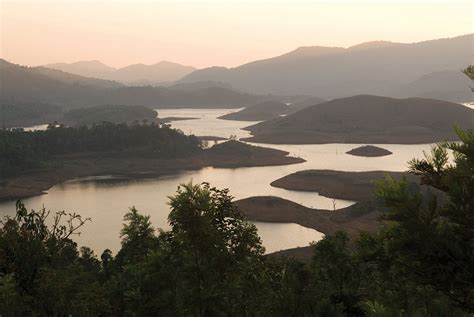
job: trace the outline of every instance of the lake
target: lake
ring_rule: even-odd
[[[272,195],[288,199],[309,207],[324,209],[342,208],[350,205],[354,202],[320,196],[316,193],[292,191],[270,187],[270,182],[294,172],[307,169],[330,169],[348,171],[359,171],[378,170],[401,171],[406,170],[407,162],[414,157],[422,157],[424,151],[430,150],[430,144],[412,145],[378,145],[393,152],[393,155],[375,158],[357,157],[345,154],[345,152],[360,145],[354,144],[286,145],[254,144],[288,151],[291,155],[304,158],[307,162],[293,165],[227,169],[210,167],[195,171],[185,171],[172,175],[152,179],[134,180],[110,177],[90,178],[67,181],[51,188],[46,195],[28,198],[24,200],[28,209],[38,209],[43,206],[53,211],[64,210],[77,213],[93,219],[83,229],[81,235],[74,238],[79,244],[91,247],[99,254],[107,247],[115,252],[120,247],[119,232],[122,226],[122,219],[129,207],[134,206],[144,214],[149,214],[155,227],[167,229],[168,196],[174,194],[179,184],[191,181],[195,183],[208,182],[213,186],[230,189],[230,193],[238,199],[262,195]],[[227,137],[234,134],[239,138],[249,136],[248,132],[240,129],[256,122],[248,122],[221,120],[217,117],[240,109],[163,109],[158,111],[160,117],[191,117],[199,119],[175,121],[170,124],[188,134]],[[290,223],[286,224],[263,223],[256,222],[259,234],[266,248],[266,253],[299,246],[306,246],[309,242],[321,239],[324,235],[314,230]],[[0,214],[11,216],[14,212],[14,202],[0,203]]]

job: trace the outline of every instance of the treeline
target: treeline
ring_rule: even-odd
[[[379,231],[375,234],[362,233],[351,241],[343,231],[324,238],[313,246],[313,256],[309,264],[286,258],[266,257],[255,226],[247,222],[235,206],[227,190],[219,190],[206,184],[181,186],[175,196],[170,198],[169,231],[154,230],[149,219],[133,208],[126,214],[120,236],[122,240],[121,248],[115,256],[107,249],[98,257],[88,248],[78,249],[72,238],[88,220],[76,215],[63,212],[51,216],[47,211],[28,211],[19,201],[16,217],[6,220],[0,230],[0,315],[6,316],[352,316],[472,316],[474,308],[474,129],[466,133],[460,132],[462,142],[438,146],[427,159],[410,161],[411,172],[421,176],[422,182],[446,193],[443,201],[438,201],[439,194],[420,193],[419,188],[404,181],[387,180],[379,185],[378,197],[384,201],[389,210]],[[448,149],[454,151],[455,164],[448,164]]]
[[[83,153],[100,153],[117,152],[141,155],[141,152],[158,157],[174,157],[193,153],[200,150],[200,142],[195,136],[187,136],[180,132],[165,125],[152,124],[115,124],[104,122],[90,126],[74,127],[68,127],[51,125],[47,130],[28,132],[21,129],[7,130],[0,130],[0,176],[11,175],[23,170],[43,166],[48,160],[61,155]]]
[[[47,120],[56,120],[61,117],[62,111],[61,107],[49,104],[38,102],[28,102],[10,101],[0,100],[0,127],[9,127],[38,124],[44,122],[50,122]]]
[[[61,122],[71,125],[79,126],[90,125],[103,122],[120,123],[132,123],[136,121],[141,122],[145,121],[149,123],[157,122],[157,112],[147,107],[141,106],[119,105],[102,105],[98,106],[88,107],[71,110],[65,113]]]
[[[28,126],[58,122],[58,123],[73,126],[80,126],[98,124],[105,122],[120,124],[121,123],[132,123],[136,121],[140,122],[145,121],[149,123],[153,122],[157,123],[157,115],[156,111],[150,108],[138,105],[121,105],[117,104],[111,105],[100,105],[84,107],[76,109],[68,110],[66,106],[60,106],[38,102],[24,102],[16,100],[0,100],[0,128],[7,128]]]

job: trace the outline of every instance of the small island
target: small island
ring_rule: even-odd
[[[382,148],[370,145],[368,145],[364,146],[358,147],[346,152],[346,154],[353,155],[353,156],[372,157],[376,157],[387,156],[393,154],[392,152]]]
[[[373,198],[376,190],[375,180],[381,180],[388,176],[397,179],[404,177],[410,182],[418,182],[418,177],[404,172],[375,171],[357,172],[349,172],[329,170],[304,170],[283,177],[272,182],[270,186],[292,190],[318,192],[320,195],[332,198],[356,201],[365,201]]]

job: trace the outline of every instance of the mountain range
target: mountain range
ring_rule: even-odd
[[[156,86],[175,81],[196,70],[194,67],[166,61],[162,61],[151,65],[139,64],[135,64],[120,68],[114,68],[96,60],[90,61],[82,61],[71,63],[57,63],[44,65],[44,67],[63,71],[69,73],[89,77],[120,82],[127,85],[133,85],[137,86],[146,85]]]
[[[233,68],[213,67],[197,70],[183,77],[177,82],[184,83],[206,81],[226,82],[236,89],[253,93],[289,95],[311,95],[330,99],[360,94],[371,94],[393,96],[404,94],[403,97],[416,96],[420,94],[431,94],[430,90],[437,90],[439,84],[452,86],[445,72],[457,72],[472,63],[472,54],[473,34],[451,38],[439,39],[407,44],[382,41],[364,43],[347,48],[314,46],[308,47],[301,47],[291,52],[272,58],[256,61]],[[452,94],[453,90],[437,93],[444,99],[463,101],[468,91],[468,87],[460,87],[457,94]],[[431,88],[418,90],[419,81],[431,82]],[[425,76],[430,76],[435,79],[430,79]],[[406,87],[412,83],[413,87]]]
[[[213,67],[197,70],[191,67],[168,62],[162,62],[152,65],[137,64],[118,69],[106,65],[98,61],[85,61],[68,64],[50,64],[45,67],[27,67],[14,64],[0,59],[0,99],[40,102],[68,107],[77,107],[102,104],[122,104],[167,107],[234,107],[245,106],[271,99],[294,103],[295,98],[286,99],[280,96],[319,97],[327,100],[361,94],[369,94],[400,98],[415,97],[431,98],[456,102],[473,102],[470,81],[459,70],[472,63],[472,47],[474,35],[470,34],[452,38],[440,39],[408,44],[380,41],[364,43],[347,48],[314,46],[302,47],[281,56],[253,62],[233,68]]]
[[[0,100],[12,103],[36,102],[56,105],[66,108],[72,108],[106,104],[113,105],[140,105],[159,108],[194,107],[204,107],[235,108],[261,101],[264,97],[236,91],[223,86],[214,85],[210,83],[180,85],[176,87],[127,86],[117,82],[85,77],[43,67],[29,67],[12,64],[0,58]]]

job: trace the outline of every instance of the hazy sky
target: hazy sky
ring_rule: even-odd
[[[152,1],[138,0],[104,0],[100,1],[56,0],[0,0],[1,57],[16,63],[27,65],[37,65],[55,62],[67,62],[96,59],[115,67],[136,63],[152,64],[161,60],[167,60],[200,67],[216,65],[235,66],[254,60],[280,55],[301,46],[321,45],[346,47],[366,41],[383,40],[410,42],[461,35],[473,32],[473,9],[471,0],[437,0],[344,0],[296,0],[276,1],[254,0],[250,1],[220,0],[185,1],[175,0]]]

